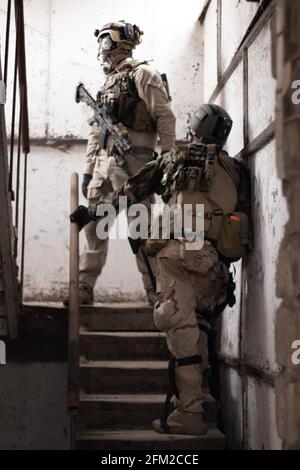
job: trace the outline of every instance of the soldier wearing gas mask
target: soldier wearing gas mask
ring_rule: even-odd
[[[123,21],[107,24],[95,32],[99,46],[98,57],[107,78],[98,95],[97,99],[106,106],[107,111],[115,124],[132,145],[131,155],[125,158],[126,165],[120,166],[115,156],[114,144],[111,137],[105,128],[100,128],[96,123],[92,124],[88,141],[85,167],[82,186],[82,190],[89,203],[93,203],[110,192],[119,188],[127,181],[128,177],[134,175],[148,162],[156,158],[155,148],[159,136],[162,153],[169,151],[175,145],[175,117],[171,109],[167,80],[165,75],[161,75],[145,61],[137,61],[132,58],[132,50],[141,42],[142,32],[136,25],[132,25]],[[108,249],[108,239],[102,240],[98,239],[96,233],[96,223],[92,221],[85,229],[87,243],[84,252],[80,258],[80,290],[79,294],[81,304],[88,304],[93,302],[93,289],[105,263]],[[136,258],[138,268],[142,275],[144,285],[149,303],[153,304],[155,296],[142,256],[138,253]],[[145,204],[150,205],[149,198]]]
[[[163,417],[152,422],[154,430],[163,433],[199,435],[206,433],[202,404],[204,399],[202,374],[208,365],[207,334],[211,320],[222,313],[226,305],[234,306],[233,284],[229,270],[230,264],[245,256],[250,248],[251,231],[250,216],[250,181],[248,171],[242,163],[230,157],[223,149],[232,127],[232,119],[221,107],[214,105],[202,105],[189,122],[193,137],[179,148],[175,148],[146,165],[138,174],[128,180],[119,190],[86,209],[81,207],[71,215],[71,220],[81,225],[91,218],[96,220],[98,204],[111,203],[117,208],[119,196],[127,196],[129,205],[142,201],[156,191],[168,205],[178,204],[182,208],[188,207],[192,214],[194,228],[199,204],[203,205],[204,243],[201,248],[189,249],[184,226],[181,237],[177,237],[174,230],[169,239],[146,240],[145,247],[149,255],[156,256],[157,264],[157,301],[154,308],[154,318],[157,328],[166,333],[167,344],[173,358],[170,362],[171,389],[168,393]],[[169,414],[169,403],[172,395],[176,396],[176,408]]]

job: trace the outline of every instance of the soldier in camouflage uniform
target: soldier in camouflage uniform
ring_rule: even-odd
[[[113,204],[117,209],[119,196],[128,196],[128,206],[143,200],[155,192],[162,195],[163,201],[169,204],[179,203],[182,207],[186,204],[192,204],[193,219],[197,217],[196,204],[204,204],[204,227],[205,241],[201,249],[187,250],[184,232],[182,238],[156,241],[146,240],[146,247],[153,256],[157,250],[157,302],[154,309],[154,318],[157,328],[165,333],[169,350],[174,358],[176,389],[176,408],[167,418],[153,421],[153,428],[158,432],[199,435],[206,432],[202,405],[204,398],[202,387],[202,372],[207,366],[207,335],[199,328],[197,315],[207,318],[217,311],[224,309],[228,301],[229,263],[246,254],[249,243],[250,191],[248,174],[245,167],[222,150],[231,129],[232,122],[228,114],[221,108],[215,105],[203,105],[192,119],[191,125],[195,137],[180,149],[175,147],[168,153],[149,163],[135,176],[129,179],[122,188],[87,209],[78,209],[71,217],[72,222],[83,223],[82,214],[96,219],[97,206],[103,202]]]
[[[95,32],[99,45],[99,52],[98,56],[102,62],[102,66],[107,78],[98,95],[100,102],[105,104],[110,115],[125,137],[127,137],[133,146],[132,151],[133,157],[125,157],[126,163],[126,168],[119,166],[114,156],[114,148],[111,136],[107,134],[106,129],[100,129],[96,123],[92,124],[88,142],[85,168],[82,186],[83,193],[90,205],[109,192],[120,188],[127,180],[129,175],[134,175],[148,162],[156,157],[155,149],[159,135],[162,154],[168,151],[175,145],[175,117],[171,109],[166,76],[160,74],[146,62],[137,61],[132,58],[132,51],[141,41],[142,33],[138,27],[122,21],[106,24],[102,29]],[[87,242],[84,252],[80,258],[80,301],[83,305],[93,302],[93,289],[97,279],[103,268],[106,260],[108,247],[108,239],[100,240],[96,234],[96,223],[92,221],[85,229]],[[155,297],[151,283],[140,252],[137,256],[137,266],[142,275],[144,285],[149,303],[153,303]],[[149,197],[145,204],[151,206]]]

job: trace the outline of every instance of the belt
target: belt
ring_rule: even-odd
[[[137,146],[132,146],[131,149],[132,153],[138,155],[147,155],[155,159],[158,157],[158,153],[156,152],[152,149],[147,147]],[[108,149],[108,156],[116,156],[116,154],[114,151],[114,146],[112,146],[112,147]]]

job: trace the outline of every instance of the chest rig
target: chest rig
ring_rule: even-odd
[[[241,170],[239,162],[229,157],[226,152],[222,152],[216,145],[205,145],[196,143],[186,144],[183,151],[173,150],[167,155],[163,171],[164,175],[161,182],[162,186],[160,193],[164,201],[170,205],[179,204],[183,209],[186,204],[192,208],[193,230],[195,230],[197,216],[204,216],[204,231],[205,239],[210,240],[223,257],[230,260],[237,260],[246,255],[250,242],[250,219],[247,213],[245,202],[251,200],[250,191],[245,189],[245,176]],[[200,203],[204,205],[204,214],[197,214],[197,207]]]
[[[163,189],[162,196],[164,202],[168,202],[174,194],[180,191],[187,191],[191,193],[198,192],[209,192],[211,188],[216,172],[216,162],[218,153],[218,149],[216,145],[207,145],[191,143],[187,145],[183,152],[176,149],[169,152],[165,165],[164,176],[162,180],[162,185]]]
[[[147,63],[145,62],[127,64],[126,69],[115,73],[109,76],[97,96],[98,101],[106,107],[107,112],[111,118],[114,124],[122,124],[127,128],[135,131],[154,132],[156,131],[156,126],[147,109],[143,100],[139,97],[135,83],[134,76],[134,72],[138,66]]]

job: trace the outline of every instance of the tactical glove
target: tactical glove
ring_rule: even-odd
[[[79,227],[79,231],[86,225],[92,221],[93,220],[95,220],[90,216],[88,208],[84,206],[80,206],[70,215],[70,219],[71,223],[76,223]]]
[[[82,187],[82,193],[85,198],[87,198],[87,189],[89,184],[92,179],[92,175],[88,174],[84,174],[83,176]]]

